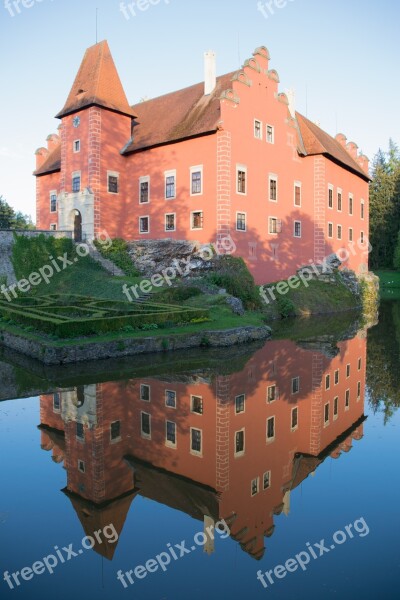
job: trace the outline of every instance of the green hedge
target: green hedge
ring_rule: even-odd
[[[126,241],[120,238],[112,239],[111,245],[107,247],[96,240],[94,243],[97,249],[103,257],[113,262],[118,267],[124,271],[127,276],[138,277],[140,274],[134,265],[128,251],[128,246]]]

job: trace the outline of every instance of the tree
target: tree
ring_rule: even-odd
[[[15,212],[14,210],[6,201],[1,194],[0,199],[0,229],[33,229],[35,228],[31,218],[29,215],[24,215],[21,211]]]

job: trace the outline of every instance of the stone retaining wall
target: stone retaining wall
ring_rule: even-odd
[[[96,360],[175,350],[184,350],[203,346],[214,347],[227,347],[248,342],[267,339],[271,336],[271,330],[268,326],[259,327],[249,326],[232,329],[217,331],[202,331],[197,333],[132,339],[124,339],[108,342],[86,342],[82,341],[82,345],[76,345],[69,347],[58,347],[52,344],[29,339],[21,335],[13,334],[3,330],[0,334],[0,343],[16,351],[36,359],[48,365],[71,364],[85,361]]]

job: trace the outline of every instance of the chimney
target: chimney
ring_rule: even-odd
[[[295,95],[295,91],[294,89],[290,89],[286,91],[286,95],[288,99],[288,105],[291,116],[294,120],[296,111],[295,104],[295,99],[296,101]]]
[[[44,163],[49,155],[49,152],[47,148],[42,147],[35,151],[36,159],[36,169],[39,169]]]
[[[212,94],[216,86],[216,53],[212,51],[209,51],[204,54],[205,83],[205,89],[204,93],[206,96]]]

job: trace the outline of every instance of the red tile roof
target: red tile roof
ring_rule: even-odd
[[[56,115],[56,118],[61,118],[69,114],[71,114],[91,105],[98,105],[129,116],[136,116],[129,104],[112,57],[107,41],[103,41],[87,49],[64,108]]]
[[[340,143],[324,131],[314,123],[299,113],[296,113],[296,115],[307,156],[308,155],[316,155],[321,154],[326,155],[358,175],[369,181],[369,177],[360,166]]]
[[[143,102],[132,107],[137,116],[137,123],[134,127],[133,134],[133,141],[124,148],[123,153],[125,154],[168,143],[213,132],[215,132],[221,115],[220,104],[220,97],[222,92],[233,87],[231,82],[234,72],[232,72],[217,78],[217,84],[213,94],[204,96],[204,83],[200,83],[184,89]]]
[[[56,172],[61,170],[61,142],[49,155],[40,168],[35,171],[34,174],[35,176],[39,176]]]

